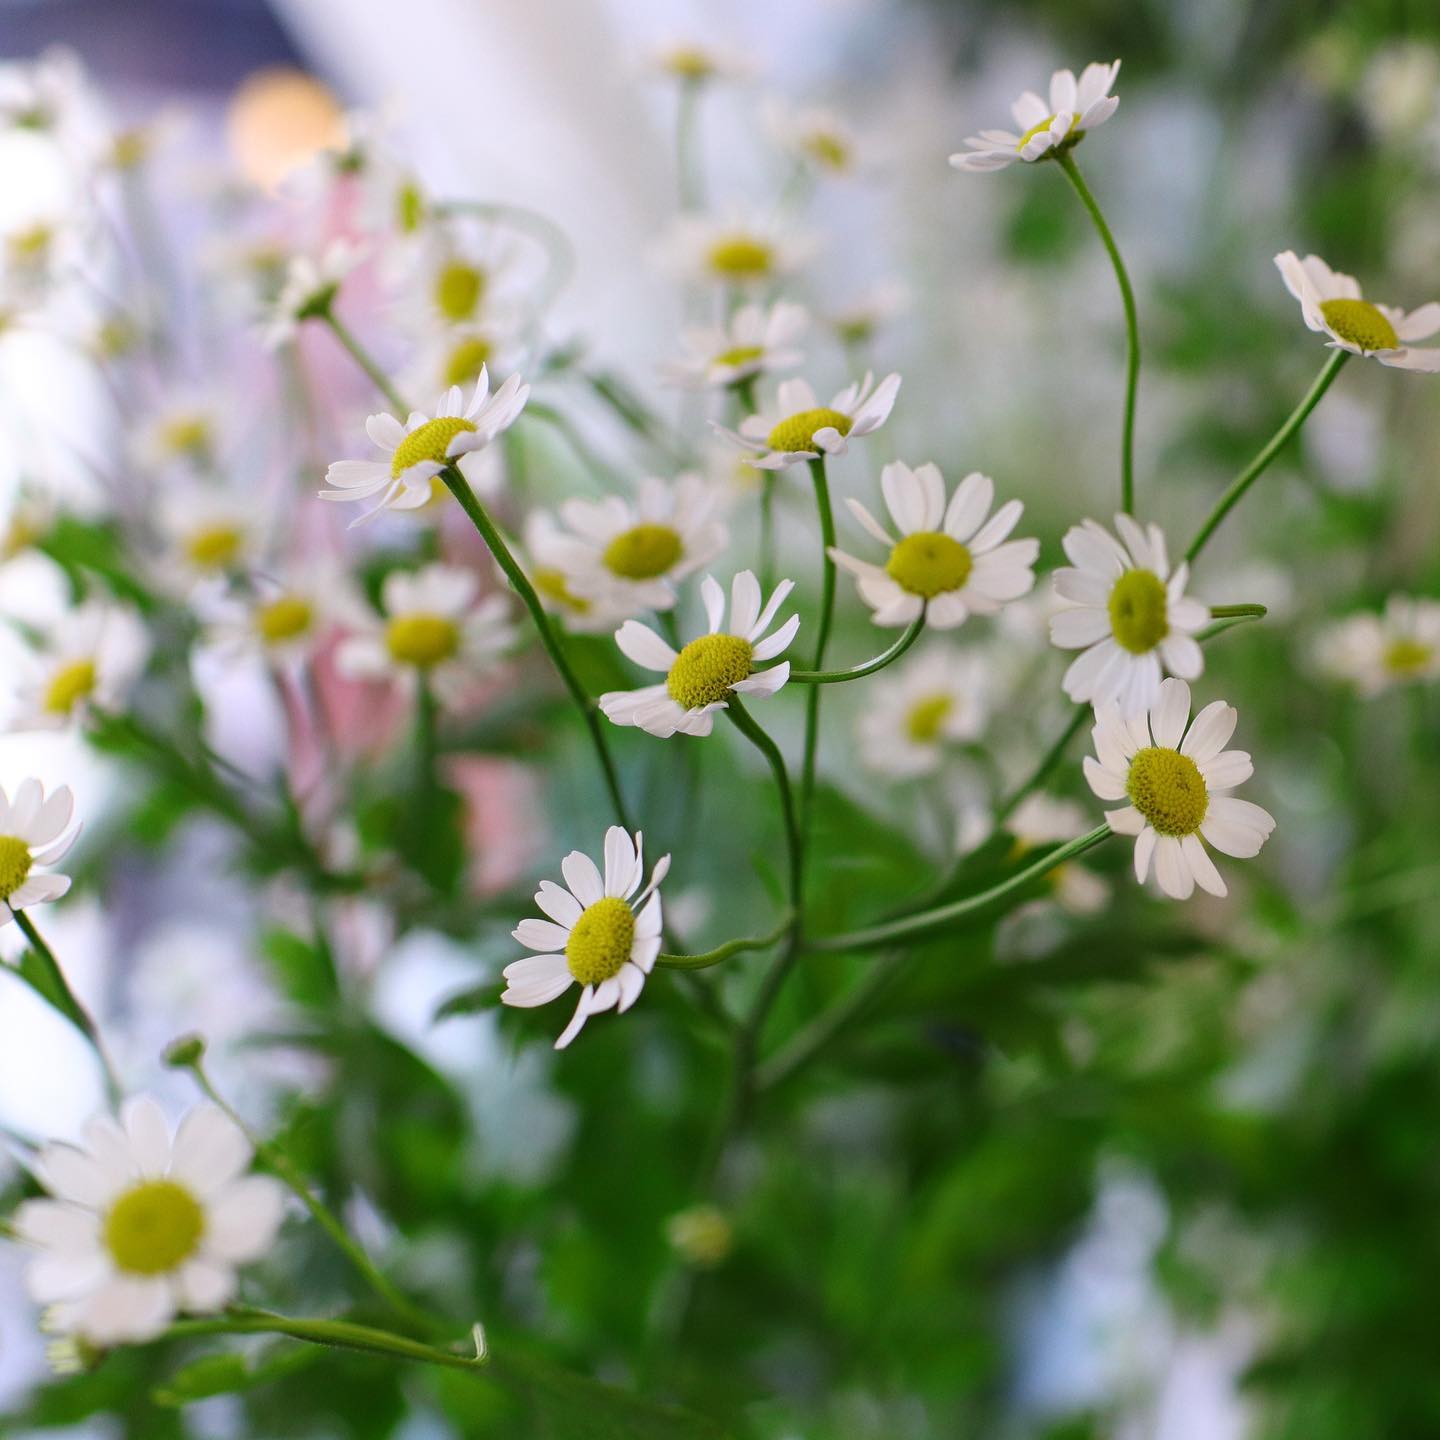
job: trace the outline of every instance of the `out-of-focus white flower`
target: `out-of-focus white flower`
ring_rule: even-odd
[[[1440,53],[1432,43],[1421,41],[1398,41],[1381,47],[1371,58],[1359,84],[1360,105],[1371,127],[1386,140],[1413,138],[1435,118],[1440,95]]]
[[[77,839],[81,827],[70,828],[74,809],[73,793],[63,785],[46,798],[40,781],[29,777],[18,786],[12,802],[0,787],[0,926],[9,923],[17,911],[56,900],[68,892],[72,881],[65,875],[35,873],[35,866],[50,866],[62,859]]]
[[[988,716],[988,667],[980,656],[939,645],[889,671],[882,682],[876,684],[858,721],[861,760],[876,772],[897,778],[912,778],[937,772],[955,746],[980,738]]]
[[[1083,808],[1075,802],[1061,799],[1037,791],[1030,794],[1018,805],[1004,826],[1015,837],[1017,851],[1021,856],[1034,848],[1062,843],[1079,837],[1092,827]],[[1083,915],[1097,913],[1104,908],[1111,892],[1105,881],[1076,861],[1068,861],[1055,867],[1046,877],[1059,904],[1071,913]]]
[[[673,1249],[690,1265],[704,1269],[713,1269],[727,1259],[734,1247],[734,1227],[723,1211],[712,1205],[697,1205],[673,1214],[666,1223],[666,1238]]]
[[[224,396],[217,391],[198,387],[182,387],[174,390],[133,429],[132,452],[137,463],[154,472],[163,472],[178,465],[203,474],[213,472],[228,437],[229,426],[226,417],[229,407]]]
[[[742,420],[737,432],[712,422],[716,431],[748,453],[748,463],[760,469],[778,469],[803,461],[846,453],[849,439],[865,436],[880,428],[889,417],[901,385],[901,377],[893,372],[877,385],[868,371],[863,380],[853,383],[834,396],[827,406],[821,406],[812,387],[802,379],[783,380],[778,388],[775,414],[753,414]]]
[[[779,302],[768,308],[758,305],[742,305],[724,325],[688,329],[681,335],[686,355],[666,368],[664,373],[672,382],[694,389],[726,387],[768,372],[794,368],[804,359],[796,343],[809,327],[809,316],[803,307],[789,302]]]
[[[421,394],[457,385],[464,389],[475,385],[482,371],[504,374],[512,369],[520,350],[517,340],[516,317],[491,313],[483,322],[453,327],[437,327],[418,341],[414,360],[401,374],[402,387]]]
[[[859,146],[854,132],[834,111],[821,107],[795,108],[777,97],[766,105],[764,117],[767,129],[779,147],[800,162],[823,174],[841,176],[854,175],[860,163]]]
[[[797,271],[814,253],[814,239],[774,218],[737,213],[720,216],[681,216],[661,245],[661,256],[680,276],[695,282],[741,288],[766,286]]]
[[[43,637],[37,649],[22,662],[26,668],[17,686],[18,711],[10,723],[12,729],[52,729],[83,721],[92,710],[111,712],[123,709],[151,650],[147,631],[138,616],[130,609],[91,600],[66,613]]]
[[[573,540],[562,531],[553,515],[545,511],[532,511],[525,522],[525,546],[531,561],[528,575],[545,609],[562,617],[568,630],[578,633],[612,632],[619,623],[628,617],[628,606],[613,595],[581,595],[570,588],[571,575],[567,571],[573,560]]]
[[[1398,684],[1432,681],[1440,677],[1440,600],[1394,595],[1389,598],[1383,614],[1356,614],[1332,624],[1320,636],[1315,647],[1315,660],[1321,671],[1354,685],[1364,694],[1373,695]]]
[[[57,209],[42,214],[28,215],[0,234],[0,282],[8,293],[31,304],[44,299],[55,285],[75,270],[85,250],[87,234],[91,226],[91,217],[77,209]]]
[[[909,308],[912,299],[909,287],[897,280],[883,280],[822,316],[841,344],[847,346],[862,346],[871,343],[877,333]]]
[[[365,255],[364,248],[341,237],[331,242],[318,257],[303,254],[291,257],[287,265],[285,279],[264,326],[264,339],[267,347],[274,348],[290,339],[305,320],[321,316],[334,301],[345,277],[360,264]]]
[[[52,46],[33,61],[12,62],[0,65],[0,129],[11,128],[55,135],[63,140],[73,128],[89,97],[89,85],[82,63],[71,50]]]
[[[55,518],[55,503],[48,493],[24,484],[14,497],[4,524],[0,529],[0,564],[21,555],[46,536]]]
[[[198,584],[210,585],[246,571],[254,561],[258,545],[257,514],[253,500],[211,484],[197,483],[167,492],[159,519],[167,541],[170,588],[177,594],[187,594]]]
[[[950,156],[950,164],[957,169],[976,173],[1001,169],[1017,161],[1033,162],[1064,153],[1079,143],[1086,133],[1104,123],[1118,107],[1118,97],[1110,94],[1120,67],[1119,59],[1108,65],[1096,62],[1086,66],[1078,81],[1069,69],[1054,72],[1050,81],[1048,102],[1032,91],[1026,91],[1010,106],[1019,134],[993,128],[966,139],[967,150]]]
[[[750,58],[738,50],[692,41],[671,41],[656,47],[647,58],[648,69],[653,73],[691,85],[698,85],[716,81],[742,81],[751,77],[755,67]]]
[[[231,655],[257,653],[280,665],[312,654],[336,620],[352,620],[363,611],[363,603],[353,591],[345,574],[333,566],[312,564],[282,579],[256,573],[245,593],[225,595],[206,617],[207,635],[220,652]]]

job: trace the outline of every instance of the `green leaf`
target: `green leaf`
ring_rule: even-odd
[[[157,1404],[171,1408],[176,1408],[219,1395],[239,1392],[277,1380],[306,1367],[323,1358],[324,1351],[308,1346],[280,1346],[266,1351],[252,1361],[243,1354],[231,1352],[204,1356],[184,1366],[154,1391],[152,1397]]]

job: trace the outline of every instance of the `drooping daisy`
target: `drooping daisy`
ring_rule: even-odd
[[[92,710],[111,711],[122,709],[149,656],[150,645],[147,631],[138,616],[128,609],[91,600],[68,612],[45,634],[36,650],[27,658],[17,688],[18,709],[10,724],[13,729],[56,729],[84,720]]]
[[[1331,675],[1355,685],[1363,694],[1374,695],[1395,685],[1440,679],[1440,602],[1431,599],[1392,595],[1382,615],[1356,614],[1335,623],[1322,634],[1315,649],[1320,668]]]
[[[644,890],[638,890],[644,876],[642,835],[638,830],[632,838],[622,826],[610,826],[604,841],[604,876],[584,852],[572,851],[561,864],[565,887],[543,880],[534,901],[550,920],[526,919],[511,933],[517,941],[538,953],[508,964],[503,971],[507,986],[500,998],[504,1004],[528,1009],[550,1002],[576,982],[583,987],[574,1015],[555,1043],[556,1050],[567,1047],[591,1015],[613,1008],[622,1014],[636,1002],[660,952],[663,923],[659,886],[670,866],[669,854],[656,863]]]
[[[810,320],[803,306],[781,301],[768,309],[756,304],[741,306],[724,325],[686,330],[681,336],[686,354],[663,372],[672,382],[692,389],[721,388],[773,371],[792,369],[802,361],[803,353],[794,343],[805,333]]]
[[[1059,844],[1079,837],[1091,829],[1091,822],[1080,804],[1033,791],[1016,808],[1003,827],[1015,837],[1017,858],[1037,847]],[[1057,865],[1046,877],[1056,901],[1066,910],[1078,915],[1094,914],[1104,908],[1110,892],[1105,881],[1076,860]]]
[[[571,499],[561,505],[559,514],[566,531],[550,540],[550,554],[557,560],[573,593],[592,599],[613,598],[626,615],[645,609],[667,610],[676,603],[676,584],[714,558],[728,542],[727,527],[717,516],[717,492],[700,476],[689,472],[670,482],[649,476],[638,483],[634,501],[611,495],[597,501]]]
[[[616,725],[637,726],[662,739],[678,733],[705,737],[711,733],[715,712],[726,708],[730,695],[766,697],[775,694],[789,679],[789,661],[757,671],[755,665],[780,655],[792,642],[801,620],[794,614],[770,635],[765,635],[794,582],[783,579],[763,606],[760,585],[752,571],[742,571],[732,581],[729,628],[724,628],[726,603],[722,587],[709,575],[702,581],[701,592],[709,624],[708,633],[686,644],[678,653],[652,629],[630,619],[615,633],[620,651],[641,667],[666,674],[665,682],[637,690],[607,692],[598,699],[602,710]]]
[[[0,787],[0,926],[11,922],[15,912],[62,898],[70,889],[71,881],[65,875],[35,873],[35,866],[49,866],[62,859],[77,839],[81,827],[70,828],[74,807],[73,794],[67,786],[60,786],[46,799],[40,780],[28,778],[19,785],[12,802]]]
[[[1063,690],[1073,700],[1098,705],[1114,700],[1127,718],[1137,715],[1156,704],[1163,670],[1187,680],[1201,675],[1204,657],[1194,635],[1211,617],[1207,606],[1184,595],[1189,566],[1183,562],[1171,573],[1164,534],[1156,524],[1143,528],[1126,514],[1114,517],[1123,544],[1092,519],[1070,529],[1061,543],[1074,568],[1063,567],[1054,572],[1054,591],[1069,607],[1050,618],[1051,642],[1059,648],[1084,651],[1064,673]]]
[[[611,632],[627,615],[628,607],[612,595],[581,595],[571,588],[574,541],[560,529],[554,516],[544,511],[532,511],[525,523],[525,546],[531,562],[527,573],[545,609],[563,618],[567,629],[577,633]]]
[[[396,680],[412,689],[424,679],[443,702],[457,701],[473,677],[491,667],[516,640],[507,598],[496,593],[476,603],[479,581],[473,572],[443,565],[432,565],[413,573],[394,571],[386,577],[381,592],[383,619],[376,619],[370,627],[346,638],[337,649],[336,660],[341,672],[354,678]]]
[[[34,1300],[49,1307],[53,1327],[99,1346],[144,1342],[161,1334],[178,1312],[212,1313],[222,1308],[236,1292],[236,1267],[256,1261],[270,1249],[283,1215],[284,1191],[271,1177],[245,1174],[253,1154],[242,1132],[216,1105],[200,1105],[186,1114],[174,1136],[156,1101],[144,1095],[125,1102],[119,1122],[105,1115],[88,1121],[81,1146],[53,1142],[40,1152],[33,1170],[52,1198],[24,1201],[14,1216],[17,1235],[40,1252],[27,1269],[26,1284]]]
[[[782,381],[778,389],[776,413],[746,417],[735,432],[716,424],[715,430],[748,452],[747,463],[759,469],[778,469],[803,461],[846,453],[849,440],[872,433],[888,420],[901,384],[901,377],[893,372],[876,386],[869,371],[861,382],[853,382],[822,407],[809,383],[799,378]]]
[[[938,645],[891,671],[861,715],[858,730],[862,761],[876,772],[898,778],[911,778],[935,773],[955,746],[977,739],[984,730],[989,708],[988,665],[978,656]]]
[[[927,624],[942,630],[959,626],[972,614],[991,615],[1032,589],[1039,542],[1033,538],[1004,542],[1024,512],[1019,500],[1007,501],[987,520],[995,496],[991,478],[974,471],[961,482],[947,506],[943,476],[934,463],[912,468],[894,461],[882,469],[882,491],[891,517],[901,535],[897,541],[856,499],[847,504],[863,528],[890,551],[884,565],[871,564],[835,547],[829,552],[836,563],[857,577],[858,589],[878,626],[904,626],[925,613]]]
[[[1118,98],[1110,93],[1120,67],[1119,59],[1109,64],[1097,62],[1087,65],[1078,80],[1068,68],[1052,73],[1048,102],[1032,91],[1026,91],[1010,106],[1019,134],[991,128],[965,140],[968,150],[949,156],[949,163],[956,169],[976,173],[1001,169],[1017,161],[1034,162],[1063,153],[1076,146],[1086,133],[1104,123],[1118,107]]]
[[[1202,839],[1226,855],[1247,859],[1257,854],[1276,824],[1265,809],[1228,793],[1251,776],[1253,767],[1249,753],[1223,749],[1236,728],[1237,711],[1221,700],[1209,704],[1190,722],[1191,691],[1186,681],[1172,677],[1161,682],[1156,703],[1127,721],[1112,703],[1099,708],[1092,735],[1097,757],[1085,757],[1084,774],[1093,792],[1102,800],[1128,802],[1105,817],[1113,833],[1136,836],[1135,869],[1138,881],[1145,882],[1153,855],[1157,880],[1164,894],[1176,899],[1188,899],[1196,885],[1217,897],[1227,894],[1225,883],[1205,850]]]
[[[662,256],[684,279],[739,288],[767,286],[799,269],[814,254],[814,240],[775,219],[741,214],[714,217],[680,216],[661,246]]]
[[[1333,270],[1319,257],[1311,254],[1302,261],[1290,250],[1274,257],[1287,288],[1299,303],[1308,329],[1329,335],[1329,347],[1371,357],[1388,366],[1430,373],[1440,372],[1440,347],[1412,348],[1408,342],[1426,339],[1440,331],[1440,302],[1430,302],[1411,312],[1363,300],[1359,284],[1353,277]]]
[[[331,242],[318,257],[302,254],[292,256],[287,263],[284,281],[269,314],[263,333],[266,347],[275,348],[292,338],[304,321],[322,315],[334,301],[344,279],[364,258],[364,249],[342,237]]]
[[[485,447],[516,420],[529,397],[529,388],[514,374],[491,396],[487,369],[483,365],[468,407],[457,385],[438,399],[433,417],[412,411],[405,425],[388,413],[371,414],[366,423],[367,435],[390,458],[386,461],[339,460],[330,464],[325,478],[330,488],[319,491],[320,498],[337,501],[360,501],[379,496],[378,502],[350,524],[359,524],[386,509],[413,510],[432,499],[431,479],[453,462],[466,474],[466,457]]]

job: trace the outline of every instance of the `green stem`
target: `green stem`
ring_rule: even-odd
[[[788,886],[792,911],[788,928],[798,926],[803,858],[803,850],[792,790],[783,757],[772,739],[750,715],[737,696],[732,693],[727,702],[725,713],[735,726],[762,754],[773,772],[779,797],[786,836],[789,880]]]
[[[447,465],[440,476],[472,522],[531,616],[542,644],[581,715],[587,728],[601,768],[616,818],[627,830],[634,831],[623,798],[616,769],[595,704],[572,668],[537,593],[515,558],[497,527],[455,465]]]
[[[1310,388],[1295,409],[1260,451],[1224,492],[1188,547],[1185,556],[1186,562],[1193,562],[1223,520],[1296,433],[1323,396],[1349,357],[1349,352],[1337,348],[1327,360]]]
[[[822,543],[822,595],[813,665],[813,672],[822,672],[832,624],[836,584],[836,568],[830,552],[837,542],[824,458],[818,457],[809,462],[814,486]],[[808,832],[818,750],[821,688],[817,684],[807,692],[800,803],[802,819],[802,840]]]
[[[1121,458],[1122,509],[1126,514],[1134,512],[1134,428],[1140,360],[1140,346],[1136,303],[1129,276],[1112,233],[1094,197],[1079,171],[1072,154],[1063,152],[1056,158],[1089,214],[1112,263],[1123,305],[1127,332],[1127,363]]]
[[[345,324],[334,314],[333,307],[328,304],[315,316],[327,325],[337,340],[385,398],[403,422],[408,413],[408,406],[382,370]]]
[[[792,671],[789,678],[792,683],[819,685],[844,682],[865,677],[882,670],[905,654],[920,636],[926,622],[923,610],[921,616],[916,619],[890,648],[863,664],[848,669],[829,671]]]
[[[808,941],[807,948],[813,951],[835,952],[870,949],[896,942],[912,942],[924,939],[937,929],[972,916],[1109,838],[1112,833],[1108,825],[1103,825],[1059,847],[990,889],[938,907],[862,930]]]
[[[657,959],[657,965],[686,970],[699,970],[719,964],[733,955],[749,951],[766,949],[780,941],[792,927],[794,916],[788,911],[774,930],[765,936],[733,939],[705,952],[694,954],[660,954]]]
[[[682,78],[677,101],[676,141],[677,188],[679,207],[682,211],[693,211],[701,208],[703,201],[703,190],[696,152],[698,137],[698,111],[703,82]]]

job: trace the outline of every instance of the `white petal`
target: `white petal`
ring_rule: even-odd
[[[744,637],[751,632],[760,614],[762,597],[758,581],[752,571],[747,570],[737,573],[732,582],[731,594],[730,633]]]
[[[1137,836],[1142,833],[1146,825],[1143,815],[1132,805],[1115,810],[1105,812],[1105,818],[1112,832],[1119,835]]]
[[[586,907],[594,904],[605,896],[601,875],[593,860],[581,851],[576,850],[567,855],[561,863],[562,874],[572,894]]]
[[[677,653],[658,635],[648,627],[634,620],[627,620],[615,633],[616,645],[626,657],[646,669],[666,673],[677,659]]]
[[[604,876],[605,894],[610,897],[628,898],[639,885],[643,870],[639,845],[621,825],[608,827],[604,842]]]
[[[1189,899],[1194,889],[1194,877],[1178,839],[1172,836],[1160,836],[1156,845],[1155,863],[1157,881],[1161,889],[1167,896],[1179,900]]]
[[[1217,850],[1237,858],[1250,858],[1258,854],[1275,825],[1274,818],[1261,807],[1232,796],[1216,795],[1210,797],[1205,819],[1200,828],[1200,835]]]
[[[713,576],[706,575],[701,583],[701,595],[707,618],[709,633],[718,633],[723,622],[725,609],[725,598],[723,589]]]
[[[1221,752],[1233,733],[1238,719],[1238,712],[1225,702],[1216,700],[1204,707],[1195,717],[1180,747],[1181,752],[1202,766]]]
[[[263,1175],[243,1176],[226,1186],[208,1203],[202,1249],[208,1257],[234,1264],[245,1264],[260,1259],[270,1250],[284,1215],[286,1192],[279,1180]]]
[[[568,928],[551,922],[532,918],[528,918],[521,921],[511,934],[519,943],[534,951],[550,953],[563,950],[568,943],[570,936]]]
[[[979,472],[971,472],[960,482],[944,516],[944,532],[961,543],[969,541],[984,521],[993,501],[994,489],[993,480]]]
[[[1147,877],[1158,838],[1157,832],[1146,825],[1138,835],[1133,857],[1134,871],[1138,883],[1143,884]]]
[[[1191,697],[1188,685],[1181,679],[1169,678],[1160,685],[1160,698],[1150,717],[1152,732],[1156,746],[1167,749],[1177,749],[1185,732],[1185,726],[1189,716]]]
[[[174,1290],[181,1309],[187,1312],[201,1314],[212,1313],[222,1308],[233,1296],[236,1286],[236,1278],[233,1269],[208,1260],[196,1258],[187,1262],[174,1278]]]
[[[534,903],[548,916],[560,925],[571,928],[583,913],[583,908],[569,891],[549,880],[541,881]]]
[[[1224,897],[1227,893],[1226,885],[1204,848],[1198,835],[1192,834],[1182,838],[1181,845],[1185,860],[1197,884],[1204,890],[1217,897]]]
[[[175,1137],[170,1172],[173,1177],[182,1181],[202,1199],[216,1193],[242,1173],[252,1158],[251,1146],[240,1128],[216,1106],[206,1104],[192,1109],[182,1120]]]
[[[1213,792],[1231,789],[1243,783],[1253,775],[1253,763],[1248,752],[1232,750],[1224,752],[1198,766],[1208,791]]]

